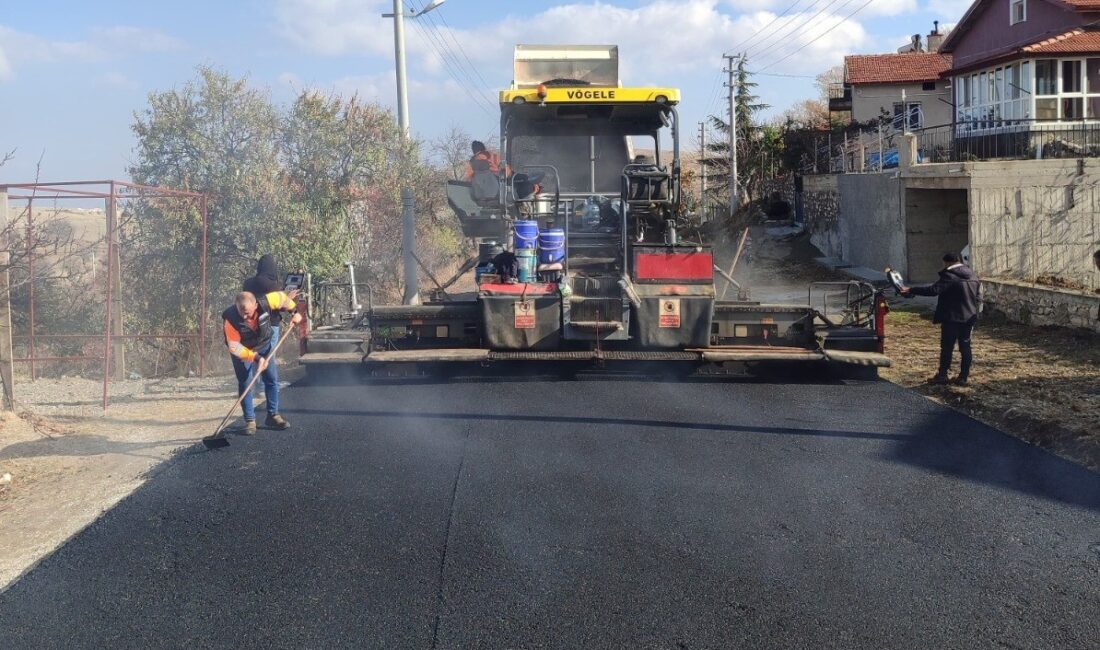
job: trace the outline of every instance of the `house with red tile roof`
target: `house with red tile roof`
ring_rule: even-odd
[[[968,132],[1000,132],[1025,128],[1038,124],[1042,129],[1058,123],[1077,123],[1100,119],[1100,0],[975,0],[942,45],[941,51],[952,56],[951,69],[944,75],[952,80],[956,123]]]
[[[927,37],[928,51],[920,43],[920,35],[914,35],[913,43],[896,53],[845,56],[843,94],[836,93],[830,100],[830,108],[833,112],[850,111],[852,122],[866,123],[884,116],[891,117],[895,128],[909,130],[950,123],[952,119],[951,94],[948,81],[941,76],[953,66],[951,56],[935,51],[943,37],[937,25]]]

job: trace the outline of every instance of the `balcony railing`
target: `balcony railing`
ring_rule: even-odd
[[[828,91],[829,110],[832,112],[852,111],[852,86],[840,83],[835,83],[828,87]]]
[[[921,163],[1065,158],[1100,157],[1100,120],[1060,121],[1018,120],[984,120],[944,125],[914,130]]]

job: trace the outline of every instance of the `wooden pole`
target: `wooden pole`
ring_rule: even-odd
[[[742,253],[750,229],[746,227],[743,232],[737,249],[728,273],[728,277],[732,279],[732,277]],[[731,283],[727,282],[722,291],[719,300],[723,300],[725,297]]]
[[[9,242],[3,241],[0,245],[0,340],[0,380],[4,386],[0,405],[5,410],[14,410],[12,331],[10,307],[10,288],[8,267],[10,263],[10,253],[7,247]],[[6,191],[0,189],[0,228],[6,227],[9,219],[8,196]]]

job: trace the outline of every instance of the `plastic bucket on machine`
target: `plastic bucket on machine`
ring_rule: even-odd
[[[542,264],[552,264],[562,262],[565,257],[565,233],[564,229],[558,228],[551,228],[540,231],[539,238],[539,262]]]
[[[514,223],[514,246],[518,256],[518,251],[524,249],[537,249],[539,234],[538,222],[534,220],[516,220]]]
[[[519,249],[517,248],[515,252],[518,265],[518,280],[521,282],[535,282],[537,278],[537,257],[535,248]]]

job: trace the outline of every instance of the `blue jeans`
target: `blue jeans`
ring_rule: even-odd
[[[266,400],[266,409],[269,416],[278,414],[279,392],[276,358],[271,358],[267,367],[261,375],[261,380],[264,385],[264,392]],[[240,396],[253,377],[257,362],[245,363],[235,356],[231,356],[238,384],[238,395]],[[250,391],[241,402],[245,421],[252,421],[256,420],[252,392]],[[274,345],[275,337],[271,342],[261,350],[257,350],[257,354],[261,356],[267,356]]]

